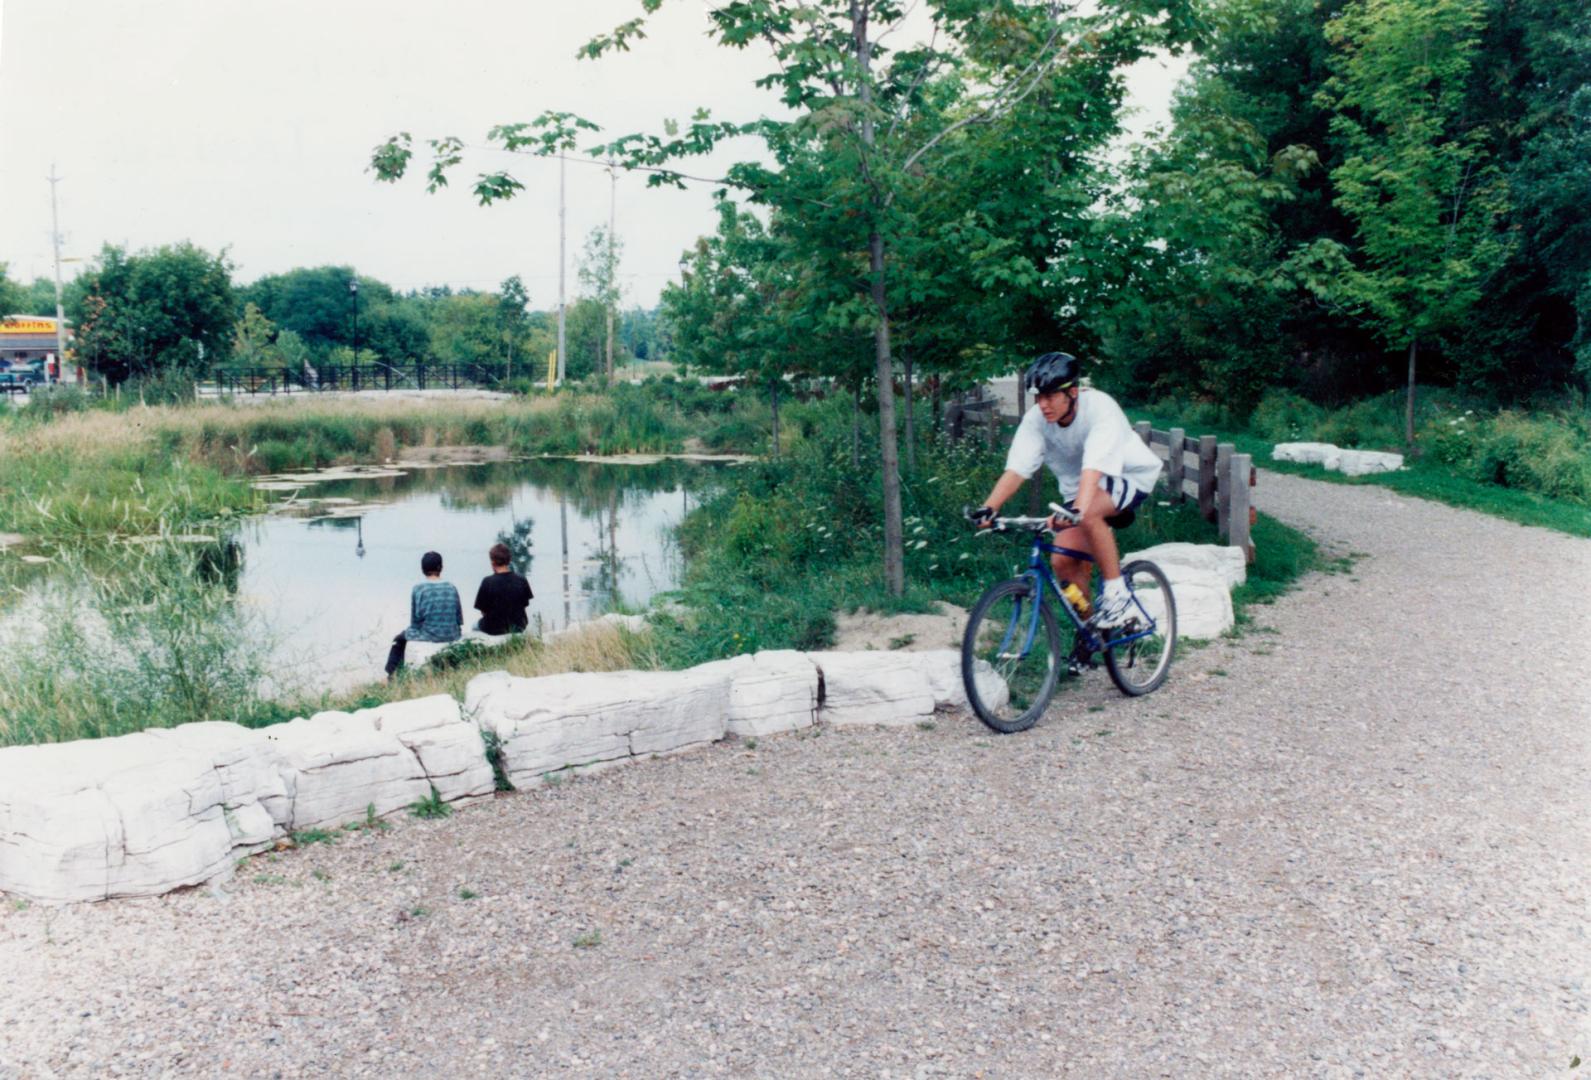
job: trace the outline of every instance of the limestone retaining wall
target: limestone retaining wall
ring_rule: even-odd
[[[432,793],[452,804],[492,794],[496,783],[482,735],[496,736],[506,777],[517,787],[534,787],[550,774],[595,769],[707,745],[730,734],[764,735],[811,726],[821,720],[860,722],[873,709],[879,722],[905,723],[961,701],[956,653],[763,653],[676,672],[587,673],[517,679],[499,671],[470,682],[464,711],[450,696],[424,697],[351,713],[329,712],[258,730],[227,723],[203,723],[112,738],[0,750],[0,891],[35,901],[62,902],[155,895],[228,877],[239,859],[298,831],[333,828],[402,810]],[[833,709],[826,708],[825,687],[832,687]]]

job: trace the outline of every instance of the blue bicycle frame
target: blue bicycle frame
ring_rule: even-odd
[[[1072,621],[1085,649],[1091,654],[1100,652],[1150,636],[1157,631],[1156,622],[1134,594],[1133,601],[1147,622],[1147,628],[1133,634],[1117,638],[1103,639],[1081,619],[1071,603],[1066,600],[1051,570],[1047,555],[1058,554],[1091,562],[1096,561],[1091,553],[1053,545],[1044,540],[1042,534],[1035,534],[1028,569],[1021,577],[1032,581],[1034,602],[1027,617],[1027,625],[1020,655],[1026,656],[1036,638],[1040,616],[1039,611],[1046,590],[1055,596],[1060,606]],[[1007,654],[1023,617],[1018,600],[999,648],[1000,654]]]

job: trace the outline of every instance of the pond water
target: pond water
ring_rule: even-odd
[[[291,483],[274,480],[261,485],[282,501],[271,512],[247,519],[214,546],[225,550],[226,577],[269,641],[281,690],[341,689],[380,678],[389,640],[407,624],[410,587],[421,579],[420,556],[433,549],[445,559],[443,577],[460,592],[467,627],[479,615],[471,609],[477,586],[490,569],[486,550],[499,541],[509,544],[535,595],[530,607],[531,626],[551,630],[598,615],[620,603],[643,609],[654,595],[677,586],[681,568],[672,532],[718,465],[677,461],[622,465],[540,459],[527,461],[380,470],[380,475],[321,480],[291,492]],[[22,593],[42,591],[52,572],[48,565],[33,567]],[[0,622],[17,623],[29,605],[23,599]]]

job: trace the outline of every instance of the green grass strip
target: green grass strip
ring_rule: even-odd
[[[1548,528],[1574,536],[1591,537],[1591,508],[1512,488],[1502,487],[1459,475],[1443,464],[1413,460],[1401,471],[1353,477],[1308,464],[1272,460],[1273,442],[1245,429],[1204,425],[1188,432],[1190,439],[1202,435],[1215,435],[1220,441],[1232,443],[1238,452],[1252,454],[1255,464],[1268,470],[1337,484],[1381,486],[1408,495],[1494,516],[1520,524]],[[1154,427],[1164,430],[1182,423],[1178,418],[1142,409],[1128,409],[1131,420],[1148,420]]]

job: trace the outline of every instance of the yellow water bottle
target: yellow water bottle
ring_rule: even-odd
[[[1074,582],[1066,582],[1061,591],[1067,600],[1077,612],[1080,617],[1085,619],[1090,615],[1091,605],[1085,593]]]

